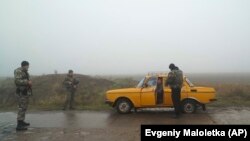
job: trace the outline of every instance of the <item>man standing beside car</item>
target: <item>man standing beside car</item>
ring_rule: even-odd
[[[170,63],[169,68],[171,71],[168,75],[168,76],[167,80],[166,85],[170,86],[172,94],[173,95],[171,95],[175,111],[175,115],[174,118],[178,118],[180,116],[181,112],[181,90],[183,83],[183,73],[178,67],[173,64],[171,64]]]

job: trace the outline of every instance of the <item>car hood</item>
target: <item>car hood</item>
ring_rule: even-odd
[[[141,88],[122,88],[124,89],[120,89],[110,90],[105,93],[107,93],[111,94],[112,93],[131,93],[140,92],[141,90]]]
[[[191,87],[191,91],[196,92],[194,91],[198,92],[202,92],[211,93],[215,93],[216,92],[214,88],[210,87]]]

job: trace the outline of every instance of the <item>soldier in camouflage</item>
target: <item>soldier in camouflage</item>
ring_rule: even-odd
[[[17,68],[14,72],[14,77],[16,88],[16,92],[18,104],[17,124],[16,130],[27,130],[27,126],[31,125],[30,124],[25,122],[25,114],[28,107],[29,99],[30,94],[31,96],[31,87],[32,83],[29,79],[29,75],[28,70],[29,66],[29,62],[25,61],[24,60],[21,64],[21,67]]]
[[[78,86],[79,81],[78,81],[74,78],[73,71],[74,70],[69,70],[68,74],[63,83],[64,83],[65,86],[68,92],[66,98],[66,100],[64,105],[63,110],[66,110],[69,105],[69,109],[72,110],[74,109],[73,105],[75,92],[76,92],[77,84]]]
[[[171,95],[175,111],[175,116],[173,117],[178,118],[180,116],[181,112],[181,101],[180,103],[181,97],[181,90],[183,83],[183,72],[177,67],[173,64],[169,64],[171,65],[169,67],[171,71],[168,75],[168,78],[166,84],[166,85],[170,86],[172,93],[172,95]]]

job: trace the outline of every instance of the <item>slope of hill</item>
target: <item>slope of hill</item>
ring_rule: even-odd
[[[218,101],[208,105],[213,106],[250,106],[250,74],[187,74],[186,76],[195,84],[201,86],[205,86],[214,87],[217,91],[217,97]],[[105,91],[112,89],[120,88],[133,87],[138,83],[137,79],[140,76],[97,76],[93,77],[79,74],[75,76],[80,82],[75,98],[77,109],[101,109],[110,108],[104,102]],[[30,100],[30,108],[39,109],[50,110],[57,109],[55,110],[61,109],[63,104],[65,100],[66,92],[63,87],[62,83],[66,75],[67,74],[51,74],[53,75],[34,76],[31,78],[33,82],[33,91],[34,95]],[[15,87],[13,78],[2,78],[0,82],[0,110],[16,109]]]
[[[34,76],[31,78],[33,82],[33,95],[30,100],[31,108],[46,109],[56,109],[61,108],[65,100],[66,92],[64,88],[62,83],[66,75],[67,74],[50,74],[52,75]],[[123,87],[127,85],[128,87],[137,84],[133,81],[129,81],[127,82],[119,79],[112,81],[101,78],[92,77],[78,74],[74,76],[80,81],[75,98],[76,105],[80,108],[88,108],[93,107],[97,108],[99,107],[103,108],[104,104],[104,97],[105,91],[112,88],[116,88]],[[1,82],[0,87],[0,108],[5,109],[16,107],[15,87],[13,78],[7,78]],[[132,83],[130,85],[127,83]],[[125,82],[125,84],[121,82]]]

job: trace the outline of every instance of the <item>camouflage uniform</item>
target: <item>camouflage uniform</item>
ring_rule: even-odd
[[[72,109],[73,107],[74,97],[76,89],[76,88],[73,87],[75,86],[79,83],[78,82],[73,76],[67,75],[67,76],[64,81],[65,82],[63,82],[68,92],[66,98],[65,104],[64,105],[64,109],[68,109],[67,108],[69,104],[69,108]]]
[[[183,83],[183,72],[180,70],[176,68],[177,69],[173,69],[168,75],[167,83],[166,84],[170,86],[172,93],[172,99],[175,111],[175,114],[178,116],[180,114],[181,110],[181,101],[180,103],[181,97],[181,90]]]
[[[16,92],[18,104],[18,111],[17,120],[19,121],[23,121],[25,118],[25,114],[28,107],[29,101],[29,96],[31,92],[30,91],[28,88],[29,86],[28,82],[29,80],[29,76],[28,72],[21,67],[19,68],[18,68],[14,71],[14,75],[16,87]]]

